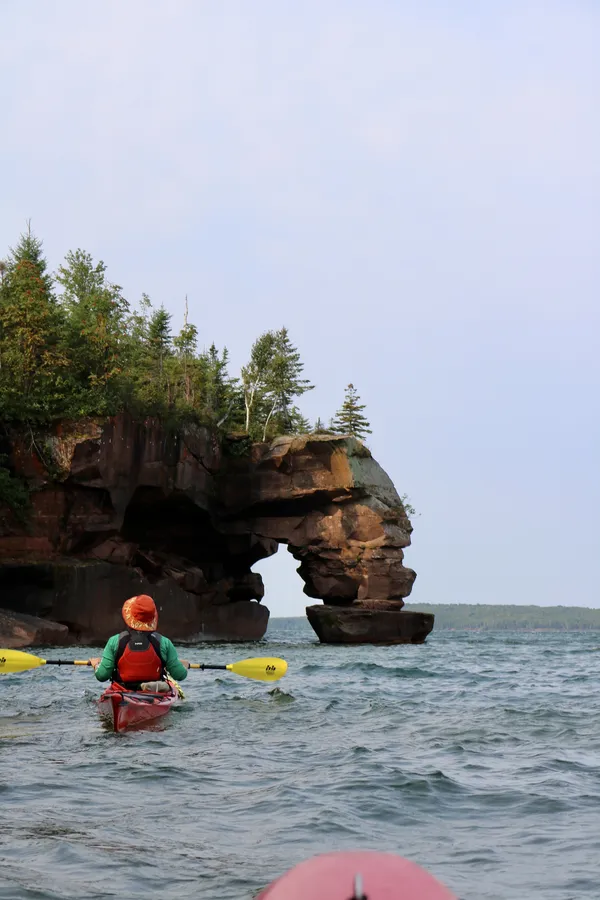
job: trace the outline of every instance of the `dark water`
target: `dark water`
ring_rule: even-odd
[[[155,729],[115,736],[101,729],[94,703],[100,689],[88,669],[43,669],[0,679],[0,899],[42,900],[74,898],[247,899],[286,868],[308,856],[328,849],[379,848],[397,851],[429,868],[464,900],[575,900],[600,897],[600,635],[438,633],[424,647],[342,648],[319,646],[304,621],[275,620],[263,645],[209,646],[184,654],[197,661],[227,662],[253,655],[284,655],[291,671],[277,686],[192,671],[185,683],[187,700]]]

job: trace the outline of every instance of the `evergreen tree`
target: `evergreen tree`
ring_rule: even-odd
[[[48,264],[43,252],[43,242],[35,236],[31,229],[31,220],[27,220],[27,230],[21,234],[18,242],[15,248],[9,248],[8,258],[5,262],[7,274],[13,272],[20,262],[26,261],[34,266],[38,277],[42,280],[46,294],[49,299],[53,299],[53,286],[52,279],[47,272]]]
[[[3,312],[3,307],[6,301],[7,295],[7,264],[5,260],[0,260],[0,386],[2,382],[3,364],[6,369],[6,362],[2,362],[6,352],[6,341],[3,322],[4,321]],[[0,411],[2,408],[2,404],[0,400]]]
[[[218,427],[222,427],[227,421],[232,419],[234,410],[239,404],[239,391],[237,387],[237,379],[231,378],[228,373],[228,367],[229,357],[227,347],[220,354],[213,343],[204,357],[205,363],[204,378],[205,382],[204,391],[204,412],[207,420],[215,423]]]
[[[152,357],[155,362],[159,376],[163,374],[164,363],[166,358],[170,353],[172,344],[177,340],[172,338],[170,322],[171,318],[171,314],[167,312],[163,305],[151,314],[148,321],[147,338],[148,347]]]
[[[104,262],[100,261],[94,265],[93,259],[90,254],[80,249],[69,251],[66,255],[64,264],[59,267],[56,279],[63,289],[63,299],[70,303],[84,303],[107,287],[105,274],[106,268]]]
[[[371,434],[370,424],[366,418],[362,413],[366,406],[365,404],[360,404],[360,399],[352,383],[346,387],[344,403],[338,411],[332,423],[332,429],[335,433],[351,435],[360,439],[364,439],[367,434]]]
[[[67,317],[66,322],[71,375],[81,391],[82,413],[87,405],[91,413],[112,413],[120,408],[128,362],[127,355],[128,349],[126,332],[128,305],[122,294],[121,287],[107,281],[105,264],[101,261],[95,264],[91,255],[80,249],[68,252],[55,277],[63,290],[60,300]]]
[[[291,433],[300,435],[301,434],[310,434],[315,432],[311,427],[309,420],[301,412],[296,406],[291,409],[290,422]]]
[[[173,343],[179,356],[183,359],[191,360],[195,357],[197,349],[198,335],[198,329],[194,324],[186,322],[177,336],[173,339]]]
[[[194,324],[186,322],[177,336],[173,340],[173,344],[179,357],[183,360],[189,361],[195,358],[196,354],[198,337],[198,332],[197,328]]]
[[[28,230],[21,237],[17,247],[11,250],[3,275],[0,293],[0,414],[6,418],[39,419],[53,415],[61,402],[65,368],[69,361],[62,346],[63,321],[52,291],[52,280],[46,273],[47,263],[42,254],[42,242],[34,236],[28,222]]]
[[[2,341],[2,405],[4,414],[11,417],[21,412],[23,416],[43,414],[44,409],[50,412],[56,398],[54,390],[58,370],[66,366],[68,361],[60,346],[61,324],[55,304],[47,295],[45,280],[41,278],[35,265],[27,260],[21,260],[10,272],[7,289],[3,290],[0,305],[0,334]],[[49,393],[44,397],[44,389]]]
[[[136,415],[169,415],[174,423],[189,418],[215,428],[245,427],[252,439],[265,439],[281,433],[310,433],[310,426],[295,402],[313,386],[303,375],[304,365],[285,328],[265,332],[253,343],[249,363],[243,367],[241,380],[228,375],[228,350],[219,351],[214,344],[198,353],[198,328],[188,321],[187,297],[183,327],[175,337],[171,330],[171,314],[162,306],[156,310],[145,293],[136,309],[131,312],[120,287],[108,281],[105,264],[81,249],[69,252],[55,275],[60,292],[57,298],[39,240],[29,225],[4,262],[0,260],[0,418],[43,422],[59,417],[111,414],[128,408]],[[316,428],[325,432],[319,419]]]
[[[317,434],[325,434],[330,433],[330,429],[325,426],[320,417],[318,417],[312,430],[312,433]]]
[[[127,381],[123,404],[134,413],[143,415],[159,413],[163,407],[165,398],[159,387],[158,366],[152,352],[149,339],[150,319],[153,313],[152,303],[148,295],[143,293],[137,307],[129,314],[124,325],[124,338],[127,348]]]
[[[263,429],[263,439],[265,441],[272,418],[276,433],[293,433],[297,430],[294,418],[298,416],[298,412],[291,402],[313,388],[309,381],[301,377],[304,367],[298,350],[291,342],[286,327],[274,333],[274,351],[266,377],[266,399],[269,406]]]
[[[155,414],[160,414],[171,408],[175,401],[176,394],[177,368],[174,353],[175,338],[173,338],[171,330],[171,315],[162,305],[157,309],[148,308],[147,315],[146,341],[144,350],[145,358],[144,365],[146,372],[144,391],[150,410]]]
[[[249,363],[242,368],[241,375],[245,409],[245,431],[252,434],[254,423],[254,418],[257,411],[263,403],[267,392],[273,359],[275,354],[276,339],[274,331],[266,331],[253,344]]]
[[[128,350],[131,377],[133,384],[143,380],[148,366],[149,340],[149,320],[151,315],[152,305],[150,298],[147,294],[143,292],[139,305],[139,309],[135,309],[131,312],[125,325],[126,334],[129,346]]]
[[[188,301],[186,295],[185,302],[184,324],[181,330],[173,342],[177,353],[185,403],[189,405],[194,403],[195,388],[201,387],[202,379],[201,375],[202,365],[196,360],[198,333],[196,326],[188,322]]]

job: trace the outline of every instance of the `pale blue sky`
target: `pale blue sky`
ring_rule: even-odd
[[[420,512],[406,562],[418,571],[413,600],[600,605],[599,347],[600,103],[600,8],[596,2],[336,2],[131,0],[99,3],[4,0],[0,8],[0,80],[2,195],[0,248],[13,244],[29,216],[55,267],[68,249],[81,246],[105,262],[132,302],[145,290],[181,319],[185,293],[202,339],[228,345],[236,371],[260,331],[287,324],[306,361],[306,374],[319,386],[303,403],[308,416],[329,418],[351,380],[365,400],[373,427],[372,451]],[[284,551],[262,565],[273,615],[301,613],[306,601]]]

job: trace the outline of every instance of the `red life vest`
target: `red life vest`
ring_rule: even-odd
[[[164,663],[160,654],[160,642],[161,636],[157,633],[140,632],[131,630],[120,633],[118,647],[115,657],[115,670],[113,676],[114,680],[125,686],[138,686],[140,682],[162,680],[164,673]]]

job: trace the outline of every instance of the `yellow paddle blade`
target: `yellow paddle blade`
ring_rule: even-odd
[[[0,674],[12,673],[26,671],[41,666],[45,665],[46,661],[43,659],[21,651],[6,649],[0,649]]]
[[[287,668],[287,664],[285,660],[278,658],[253,658],[230,664],[226,666],[227,669],[241,676],[257,680],[270,682],[278,680],[285,675]]]

